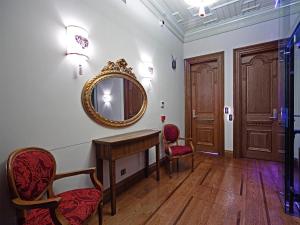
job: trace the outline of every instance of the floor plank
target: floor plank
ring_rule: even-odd
[[[229,154],[224,157],[219,157],[197,154],[195,162],[196,167],[192,174],[190,168],[191,164],[189,159],[181,160],[178,173],[174,167],[173,177],[169,179],[167,168],[161,167],[161,182],[156,182],[154,174],[136,184],[117,198],[117,214],[114,216],[110,216],[110,205],[109,203],[104,206],[104,224],[107,225],[178,225],[295,225],[300,225],[300,219],[284,214],[279,192],[282,190],[283,179],[282,174],[283,167],[280,163],[263,161],[251,159],[233,159]],[[91,221],[90,225],[98,225],[97,216]]]

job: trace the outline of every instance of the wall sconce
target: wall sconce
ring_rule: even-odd
[[[151,85],[151,81],[152,81],[154,75],[154,71],[153,64],[151,63],[141,63],[140,68],[140,73],[142,78],[142,82],[144,85],[145,86],[149,87]]]
[[[88,33],[85,29],[78,26],[71,25],[66,27],[67,33],[67,55],[75,55],[86,60],[88,60],[89,59],[88,54],[89,41],[88,38]]]

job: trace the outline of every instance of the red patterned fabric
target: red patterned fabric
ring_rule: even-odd
[[[173,156],[183,155],[187,154],[192,153],[192,148],[188,146],[181,146],[177,145],[179,146],[171,146],[170,148]]]
[[[58,209],[62,215],[66,218],[70,225],[80,225],[88,219],[88,217],[92,215],[95,211],[101,198],[102,193],[98,190],[94,188],[87,188],[85,189],[79,189],[65,192],[58,195],[62,199],[58,207]],[[53,225],[48,209],[33,209],[35,210],[30,210],[26,217],[26,223],[23,225]]]
[[[51,179],[54,174],[55,162],[51,154],[47,152],[36,149],[36,150],[32,149],[28,149],[28,150],[21,152],[13,159],[12,164],[12,168],[14,180],[18,193],[22,199],[29,200],[33,200],[39,196],[47,187],[51,181]]]
[[[166,140],[167,141],[171,143],[175,142],[178,139],[179,135],[179,130],[176,125],[170,124],[168,124],[164,126],[164,131],[163,129],[164,135],[164,136]]]
[[[54,223],[52,221],[49,211],[49,209],[42,209],[38,208],[40,209],[34,209],[29,211],[26,216],[26,220],[24,225],[54,225]]]
[[[59,205],[59,211],[61,212],[71,225],[79,225],[83,223],[88,217],[94,213],[101,198],[101,192],[98,190],[94,188],[89,188],[87,189],[79,189],[66,192],[59,194],[58,196],[62,197],[62,201]]]

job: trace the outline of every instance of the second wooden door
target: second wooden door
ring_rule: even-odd
[[[282,95],[280,86],[284,83],[278,71],[279,66],[278,59],[278,41],[241,48],[235,50],[235,95],[235,107],[237,119],[235,122],[235,151],[239,151],[241,157],[278,161],[283,160],[284,146],[284,132],[282,120],[283,106]]]

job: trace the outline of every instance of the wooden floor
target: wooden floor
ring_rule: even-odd
[[[180,161],[179,168],[179,172],[174,172],[172,180],[168,177],[167,168],[161,167],[161,182],[156,182],[154,174],[138,183],[122,194],[117,199],[117,214],[114,216],[110,216],[110,204],[106,204],[104,208],[104,225],[137,225],[141,224],[150,225],[222,225],[293,225],[300,224],[300,219],[284,214],[280,200],[281,198],[280,193],[282,185],[281,165],[277,163],[256,160],[242,159],[234,159],[230,156],[223,157],[221,158],[197,154],[195,166],[195,171],[191,174],[190,163],[188,159]],[[98,224],[96,216],[90,225],[94,225]]]

